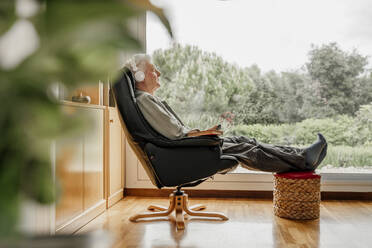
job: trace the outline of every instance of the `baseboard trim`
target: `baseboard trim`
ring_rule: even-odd
[[[120,189],[120,190],[116,192],[108,198],[107,204],[107,208],[109,208],[122,199],[124,195],[123,194],[123,189]]]
[[[321,192],[321,199],[326,200],[353,200],[368,201],[372,201],[372,192]]]
[[[106,210],[106,202],[107,201],[103,200],[96,204],[66,223],[60,227],[59,226],[56,230],[56,234],[72,234],[88,223],[96,217]]]
[[[214,198],[245,198],[268,199],[272,199],[273,195],[272,191],[259,191],[237,190],[207,190],[183,189],[191,197]],[[321,196],[322,200],[351,200],[372,201],[372,192],[321,192]],[[167,197],[175,189],[161,189],[135,188],[124,188],[124,196],[131,196],[154,197]]]

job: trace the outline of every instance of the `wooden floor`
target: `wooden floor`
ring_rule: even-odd
[[[186,229],[182,231],[176,231],[174,222],[163,219],[133,223],[128,220],[131,215],[145,210],[149,204],[160,204],[167,205],[167,198],[149,198],[127,197],[115,205],[81,229],[78,233],[82,233],[100,229],[109,230],[115,238],[114,247],[188,247],[232,247],[317,247],[338,248],[345,247],[350,248],[365,247],[372,248],[372,202],[352,201],[323,201],[321,205],[321,216],[319,220],[311,221],[295,221],[283,219],[272,215],[272,200],[242,199],[190,199],[191,204],[206,203],[209,211],[222,211],[231,219],[227,221],[214,221],[191,218],[186,223]]]

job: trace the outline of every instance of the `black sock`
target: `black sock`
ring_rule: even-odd
[[[319,166],[325,157],[327,153],[327,145],[328,147],[327,143],[323,148],[319,156],[318,161],[316,161],[316,162],[311,169],[313,171]]]
[[[321,161],[324,158],[325,154],[323,154],[323,158],[321,160],[321,154],[327,144],[325,139],[323,135],[319,133],[318,134],[318,139],[315,143],[311,145],[307,148],[305,149],[306,153],[306,161],[307,167],[312,168],[316,167]],[[326,154],[326,150],[325,148],[325,152]]]
[[[320,155],[319,159],[316,165],[317,166],[322,162],[325,157],[327,153],[327,149],[328,145],[326,144],[323,149],[321,154]]]

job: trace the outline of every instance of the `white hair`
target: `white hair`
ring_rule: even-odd
[[[139,71],[139,70],[144,72],[146,69],[147,62],[148,63],[152,63],[152,60],[150,55],[146,54],[135,54],[132,58],[128,60],[125,66],[131,68],[129,69],[133,72]]]

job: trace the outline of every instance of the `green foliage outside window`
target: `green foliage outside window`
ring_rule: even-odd
[[[244,67],[228,63],[214,53],[204,52],[194,46],[176,44],[168,50],[156,50],[153,55],[154,61],[162,73],[161,82],[163,87],[158,90],[158,95],[164,98],[186,119],[193,123],[202,115],[208,115],[211,119],[218,120],[221,115],[226,112],[231,112],[235,115],[234,122],[241,125],[293,123],[312,118],[327,118],[343,114],[354,116],[361,105],[372,103],[372,77],[367,67],[367,58],[354,51],[350,53],[343,51],[334,43],[318,47],[314,46],[309,53],[309,61],[299,70],[278,73],[274,71],[264,73],[255,65]]]

